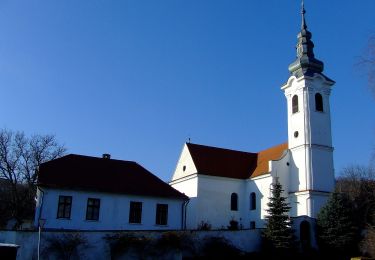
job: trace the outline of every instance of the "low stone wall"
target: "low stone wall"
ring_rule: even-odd
[[[111,231],[82,231],[78,232],[68,231],[42,231],[41,236],[40,245],[41,259],[57,259],[56,255],[52,252],[50,246],[53,239],[67,242],[67,237],[77,236],[81,238],[85,238],[87,242],[85,246],[79,246],[79,256],[83,259],[111,259],[111,250],[108,241],[106,237],[122,236],[131,234],[137,237],[141,237],[152,240],[158,239],[167,232],[155,231],[121,231],[117,232]],[[222,238],[240,250],[246,252],[253,252],[259,250],[260,246],[260,230],[257,229],[253,230],[247,230],[229,231],[225,230],[209,231],[166,231],[178,236],[182,236],[189,237],[196,248],[211,238]],[[0,231],[0,243],[5,243],[16,244],[20,246],[17,253],[17,259],[37,259],[38,239],[38,231]],[[171,259],[176,259],[180,258],[184,252],[178,252],[175,250],[173,257],[168,257]]]

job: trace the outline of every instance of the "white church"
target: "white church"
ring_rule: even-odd
[[[326,202],[334,187],[334,170],[329,97],[334,82],[323,74],[323,63],[314,57],[311,35],[306,26],[303,7],[301,30],[298,35],[297,58],[289,67],[290,77],[281,88],[287,100],[288,141],[257,152],[239,151],[190,143],[184,145],[170,184],[165,183],[136,162],[111,159],[109,154],[104,154],[102,158],[71,154],[42,164],[39,170],[35,220],[35,227],[42,226],[46,229],[55,230],[176,230],[193,230],[209,226],[213,229],[228,229],[235,222],[238,229],[256,229],[264,227],[267,205],[271,192],[271,184],[277,180],[281,183],[286,197],[291,207],[289,214],[293,221],[295,230],[301,241],[314,245],[314,230],[315,220],[319,211]]]
[[[281,88],[287,100],[288,136],[287,143],[276,145],[270,148],[257,152],[244,152],[190,143],[185,143],[172,178],[170,185],[190,198],[186,211],[186,229],[196,229],[203,224],[209,224],[214,229],[228,228],[230,221],[234,220],[238,222],[239,228],[248,229],[260,228],[264,227],[267,204],[271,195],[270,187],[277,177],[282,186],[291,208],[289,213],[297,231],[304,230],[306,239],[310,239],[317,214],[326,201],[334,187],[334,177],[333,154],[331,128],[330,105],[329,101],[331,89],[335,82],[323,74],[323,63],[315,58],[313,50],[314,45],[311,39],[312,35],[307,29],[305,18],[305,11],[302,6],[302,22],[297,44],[297,59],[289,66],[290,76],[286,82]]]

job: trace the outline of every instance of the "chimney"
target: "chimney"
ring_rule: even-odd
[[[111,157],[111,155],[106,153],[102,155],[102,158],[105,159],[110,159]]]

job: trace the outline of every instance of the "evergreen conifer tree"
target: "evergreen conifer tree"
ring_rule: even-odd
[[[286,198],[282,196],[283,188],[276,177],[276,181],[272,185],[271,191],[272,195],[269,199],[266,220],[266,227],[263,233],[263,237],[265,241],[266,245],[276,250],[282,250],[291,249],[294,245],[294,238],[292,226],[292,223],[288,215],[288,213],[291,207],[289,205],[286,201]]]
[[[343,252],[356,251],[355,245],[357,244],[356,237],[356,229],[354,221],[352,205],[347,195],[348,194],[333,192],[326,205],[322,208],[317,217],[318,233],[318,237],[321,249],[326,249],[330,251]]]

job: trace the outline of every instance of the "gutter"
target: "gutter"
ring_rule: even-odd
[[[186,230],[186,220],[187,210],[187,206],[190,200],[188,199],[184,201],[182,205],[181,216],[181,228],[182,230]]]
[[[36,188],[41,192],[42,195],[40,197],[40,203],[39,208],[38,221],[37,225],[39,226],[40,221],[42,213],[42,209],[44,200],[44,191],[39,187]]]

